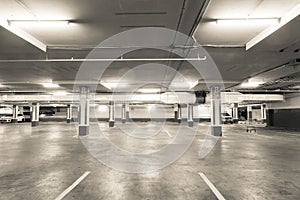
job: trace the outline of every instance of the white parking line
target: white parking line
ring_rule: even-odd
[[[60,200],[62,199],[71,191],[85,178],[90,174],[90,171],[87,171],[80,177],[70,186],[62,193],[54,200]]]
[[[255,136],[259,136],[267,138],[272,138],[272,137],[264,135],[259,134],[255,134]]]
[[[214,194],[218,199],[219,200],[225,200],[225,198],[223,196],[217,189],[209,180],[205,175],[204,173],[198,173],[204,181],[209,187]]]
[[[172,136],[167,130],[163,130],[169,135],[167,136],[172,137]]]

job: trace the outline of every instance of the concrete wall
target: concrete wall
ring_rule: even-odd
[[[268,108],[267,121],[268,126],[280,127],[284,128],[300,130],[300,125],[299,120],[300,122],[300,95],[298,94],[294,94],[292,95],[286,96],[285,101],[283,102],[274,103],[268,104]]]
[[[261,120],[261,109],[253,109],[252,112],[252,119],[255,120],[259,120],[257,121]]]
[[[130,118],[139,119],[157,119],[161,118],[166,119],[174,119],[174,110],[173,105],[157,104],[145,104],[143,105],[130,105]],[[62,107],[58,108],[59,107],[49,107],[41,106],[39,111],[47,110],[51,110],[55,111],[55,115],[51,116],[47,115],[46,116],[40,115],[40,121],[66,121],[66,108]],[[206,102],[205,104],[201,104],[194,107],[193,112],[195,119],[202,119],[209,120],[211,117],[211,113],[210,102]],[[109,113],[109,109],[108,105],[96,105],[90,109],[95,111],[95,115],[90,117],[93,118],[104,119],[108,119]],[[122,106],[121,104],[115,104],[115,119],[121,119]],[[24,114],[26,118],[27,116],[27,121],[30,121],[30,107],[26,106],[24,109]],[[187,109],[186,105],[182,105],[182,119],[187,118]],[[77,118],[78,108],[74,107],[72,110],[72,114],[73,118]],[[231,109],[226,105],[223,110],[231,115]],[[12,113],[12,109],[10,106],[9,108],[5,108],[7,112]],[[23,112],[23,107],[20,106],[20,110],[21,108]]]
[[[144,105],[131,105],[130,108],[130,118],[142,118],[140,119],[147,118],[174,118],[174,109],[172,105],[154,104],[146,104]],[[209,119],[210,117],[210,106],[209,106],[205,104],[202,105],[194,106],[194,118]],[[106,105],[95,106],[95,114],[96,118],[108,118],[109,112],[108,106]],[[121,118],[121,105],[116,103],[115,108],[115,118]],[[187,108],[183,106],[182,111],[182,118],[186,118],[187,116]]]
[[[268,109],[275,109],[273,110],[280,109],[290,109],[299,108],[300,110],[300,94],[293,94],[285,96],[285,100],[283,102],[271,103],[267,104]]]

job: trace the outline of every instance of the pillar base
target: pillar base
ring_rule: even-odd
[[[69,123],[71,122],[71,119],[67,119],[66,122]]]
[[[31,126],[34,127],[39,125],[39,121],[32,121],[32,122]]]
[[[188,127],[193,127],[194,122],[192,121],[188,121]]]
[[[209,127],[211,128],[211,135],[216,136],[222,136],[222,126],[213,126]]]
[[[87,125],[79,125],[79,130],[78,135],[81,136],[88,135],[89,133],[89,126]]]
[[[11,123],[17,123],[19,121],[17,119],[13,119],[12,118]]]
[[[261,122],[262,123],[266,123],[266,119],[262,119]]]
[[[109,121],[109,127],[114,127],[114,123],[116,122],[112,121]]]
[[[179,119],[177,121],[179,125],[181,123],[181,119]]]
[[[123,124],[126,123],[126,119],[122,119],[122,122]]]
[[[236,124],[238,124],[239,119],[238,121],[238,119],[233,119],[233,123]]]

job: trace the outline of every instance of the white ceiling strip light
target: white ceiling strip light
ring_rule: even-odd
[[[248,50],[269,36],[282,27],[298,16],[300,15],[300,4],[297,5],[297,6],[292,9],[292,10],[282,17],[281,18],[279,23],[272,26],[263,31],[256,36],[252,39],[246,44],[246,50]]]
[[[262,24],[266,25],[277,24],[279,23],[279,18],[247,18],[245,19],[218,19],[216,20],[216,24],[223,25],[253,25]]]
[[[0,26],[1,26],[7,30],[21,38],[26,41],[38,48],[45,52],[46,52],[47,46],[43,43],[29,34],[13,26],[10,26],[7,20],[0,20]]]
[[[70,25],[69,21],[65,20],[9,20],[8,23],[11,26],[21,26],[38,27],[66,27]]]

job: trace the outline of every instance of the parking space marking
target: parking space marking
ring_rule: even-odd
[[[90,174],[90,171],[87,171],[80,177],[70,186],[62,193],[54,200],[60,200],[62,199],[71,191],[84,179]]]
[[[273,137],[269,136],[259,134],[255,134],[255,136],[259,136],[267,138],[271,138]]]
[[[225,198],[223,196],[217,189],[209,180],[204,173],[198,173],[204,181],[209,187],[214,194],[218,199],[219,200],[225,200]]]
[[[169,137],[173,137],[172,136],[166,129],[164,130],[168,135]]]

